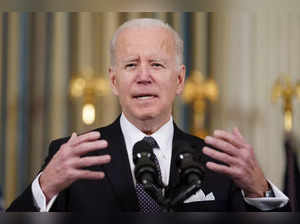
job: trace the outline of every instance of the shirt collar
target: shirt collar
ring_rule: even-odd
[[[122,112],[120,119],[120,124],[125,140],[127,151],[132,154],[132,150],[135,143],[143,139],[147,135],[140,130],[136,127],[129,121],[127,119],[123,113]],[[168,122],[167,122],[154,133],[151,136],[155,139],[159,146],[162,151],[163,151],[168,148],[167,146],[169,142],[172,142],[174,130],[173,121],[173,119],[171,115],[170,118]]]

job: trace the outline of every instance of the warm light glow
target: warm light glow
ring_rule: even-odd
[[[82,110],[82,119],[84,123],[88,125],[92,124],[95,120],[95,106],[92,104],[85,104]]]
[[[83,95],[85,87],[86,87],[86,81],[82,78],[76,78],[71,81],[71,82],[70,90],[71,96],[75,97],[79,97]]]
[[[285,111],[284,118],[284,123],[285,131],[289,132],[291,131],[293,122],[292,121],[292,112],[290,111]]]

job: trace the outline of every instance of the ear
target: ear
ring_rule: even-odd
[[[117,96],[119,95],[117,84],[116,73],[115,69],[112,67],[110,67],[109,70],[110,82],[113,94]]]
[[[181,94],[184,88],[185,77],[186,69],[184,65],[181,65],[180,67],[180,71],[178,72],[177,79],[177,83],[176,94],[179,95]]]

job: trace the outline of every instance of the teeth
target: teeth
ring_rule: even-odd
[[[153,98],[153,96],[141,96],[136,98],[140,99],[146,99]]]

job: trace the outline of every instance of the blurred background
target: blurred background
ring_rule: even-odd
[[[187,84],[183,96],[177,98],[173,111],[174,118],[180,128],[200,136],[212,134],[215,129],[231,130],[235,126],[239,127],[242,133],[254,148],[258,160],[267,178],[283,190],[288,188],[295,193],[296,175],[300,146],[297,142],[300,138],[300,86],[300,12],[274,12],[270,11],[259,12],[156,12],[132,12],[128,13],[106,12],[16,12],[0,13],[0,176],[0,200],[4,209],[19,195],[38,173],[48,151],[48,144],[53,139],[69,135],[73,132],[81,133],[91,129],[109,124],[120,114],[120,107],[116,97],[112,95],[108,81],[109,55],[109,43],[114,31],[126,20],[142,17],[159,18],[168,23],[179,32],[185,43],[184,62],[187,67]],[[292,147],[292,155],[286,152]],[[287,173],[292,179],[285,179]]]

